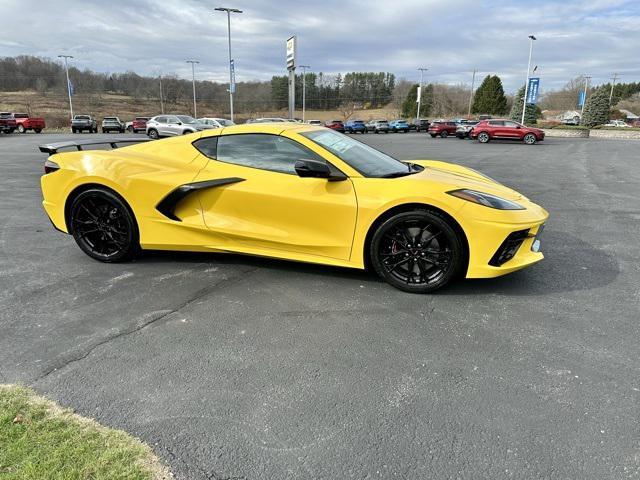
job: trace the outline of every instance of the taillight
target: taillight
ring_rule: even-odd
[[[45,174],[48,174],[56,171],[60,169],[60,166],[56,163],[48,159],[47,159],[44,164],[44,170]]]

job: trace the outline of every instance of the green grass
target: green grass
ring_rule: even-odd
[[[0,385],[0,480],[104,480],[109,479],[154,480],[173,478],[167,469],[162,466],[147,446],[124,432],[106,428],[89,419],[78,416],[37,395],[31,390],[16,385]]]

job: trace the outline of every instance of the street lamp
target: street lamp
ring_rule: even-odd
[[[69,101],[70,109],[71,120],[73,120],[73,111],[71,95],[71,85],[69,80],[68,65],[68,59],[73,59],[74,57],[70,55],[58,55],[58,58],[64,58],[66,77],[67,85],[68,97]]]
[[[416,117],[418,127],[419,129],[420,110],[421,106],[422,90],[423,80],[423,76],[424,72],[428,70],[427,68],[417,68],[420,72],[420,86],[419,84],[420,95],[418,98],[417,116]]]
[[[190,63],[192,67],[192,81],[193,97],[194,117],[197,118],[197,110],[196,99],[195,78],[195,64],[199,64],[200,62],[199,61],[191,60],[187,60],[186,63]]]
[[[524,96],[523,101],[523,108],[522,112],[521,123],[524,124],[525,115],[527,98],[528,92],[529,81],[530,69],[532,55],[533,41],[537,40],[534,35],[529,35],[528,37],[530,40],[530,44],[529,57],[527,71],[526,79]]]
[[[229,63],[229,73],[230,77],[229,83],[230,105],[230,119],[233,123],[234,118],[233,103],[233,96],[235,88],[234,75],[234,67],[231,54],[231,41],[230,18],[230,13],[244,13],[238,9],[219,7],[214,9],[216,11],[221,11],[227,13],[228,21],[228,41]]]
[[[307,65],[302,65],[298,66],[303,70],[303,79],[302,83],[303,83],[302,105],[302,119],[303,123],[305,121],[306,99],[306,69],[310,69],[311,67]]]

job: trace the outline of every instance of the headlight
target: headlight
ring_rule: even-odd
[[[493,195],[468,189],[460,189],[447,192],[449,194],[458,198],[468,201],[491,208],[502,210],[524,210],[524,207],[515,202]]]

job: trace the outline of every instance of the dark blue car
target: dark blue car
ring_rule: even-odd
[[[345,133],[367,133],[367,130],[364,121],[360,120],[348,120],[344,125]]]
[[[399,120],[394,120],[390,122],[389,123],[389,130],[392,132],[409,132],[410,128],[408,123],[404,120],[398,119]]]

